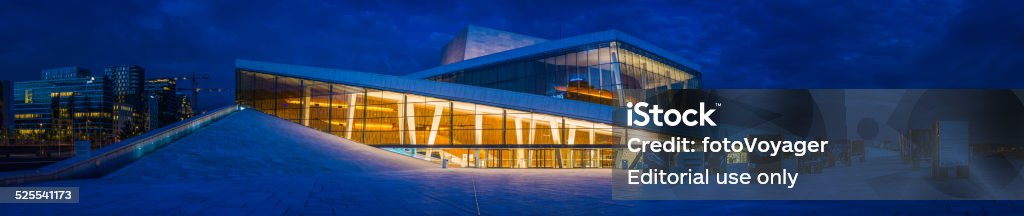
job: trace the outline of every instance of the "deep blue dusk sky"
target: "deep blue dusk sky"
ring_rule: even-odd
[[[709,1],[678,3],[645,2],[635,3],[580,1],[551,5],[548,1],[468,2],[374,3],[329,1],[221,2],[179,0],[171,1],[74,1],[63,3],[44,1],[5,1],[0,4],[0,64],[4,67],[0,80],[38,80],[40,69],[78,64],[97,73],[109,64],[137,64],[146,68],[149,77],[178,75],[193,71],[213,75],[208,87],[233,88],[233,62],[238,58],[403,75],[438,65],[441,46],[468,23],[551,39],[610,29],[619,29],[702,65],[707,88],[977,88],[1024,87],[1024,2],[1016,1],[757,1]],[[220,100],[219,104],[228,104],[233,96],[226,93],[203,100]]]

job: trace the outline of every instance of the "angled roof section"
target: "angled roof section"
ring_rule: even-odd
[[[670,52],[622,32],[615,30],[608,30],[606,31],[593,33],[556,40],[549,41],[483,56],[458,62],[452,63],[405,75],[405,77],[417,79],[421,79],[437,75],[494,64],[505,62],[525,57],[543,54],[555,51],[602,42],[619,41],[629,44],[690,68],[697,71],[686,71],[693,73],[700,73],[700,66]]]
[[[481,87],[417,79],[381,74],[315,67],[237,59],[235,68],[245,70],[334,83],[433,97],[524,111],[529,111],[603,123],[611,123],[613,107],[605,105],[554,98],[538,95]]]
[[[527,46],[543,42],[547,40],[531,36],[473,25],[468,25],[445,46],[442,56],[442,65],[449,64],[479,57],[505,51]]]

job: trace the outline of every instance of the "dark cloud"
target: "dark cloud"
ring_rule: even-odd
[[[22,80],[37,79],[39,69],[76,64],[98,71],[105,65],[124,63],[143,65],[151,76],[172,76],[194,71],[214,76],[208,86],[232,88],[233,59],[242,58],[402,75],[438,65],[440,47],[468,23],[552,39],[609,29],[619,29],[702,64],[707,88],[963,88],[1022,87],[1024,20],[1018,16],[1024,4],[1012,1],[760,1],[632,2],[610,1],[514,1],[425,1],[420,3],[311,1],[247,1],[243,3],[210,1],[174,0],[170,1],[52,2],[0,2],[0,41],[0,65],[4,65],[3,79]],[[232,95],[211,95],[209,101],[231,102]]]

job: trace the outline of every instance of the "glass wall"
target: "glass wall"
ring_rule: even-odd
[[[443,158],[448,158],[451,166],[460,167],[493,168],[612,168],[616,150],[605,148],[383,148],[396,153],[421,159],[433,161],[439,161]]]
[[[612,143],[619,135],[614,135],[611,125],[556,116],[402,93],[344,85],[241,70],[237,74],[237,98],[240,105],[248,106],[283,119],[365,144],[381,147],[410,149],[405,154],[427,160],[449,159],[456,166],[518,168],[537,167],[560,168],[610,167],[613,154]]]
[[[601,43],[556,52],[504,63],[434,76],[426,79],[444,82],[449,82],[537,94],[560,98],[612,105],[620,104],[620,97],[630,102],[639,101],[660,91],[671,89],[694,89],[700,87],[699,78],[686,67],[624,43],[615,41]],[[641,91],[622,91],[624,90],[643,90]]]
[[[110,112],[114,110],[113,106],[110,80],[105,78],[82,77],[20,82],[14,84],[13,100],[12,107],[14,128],[27,140],[64,145],[70,145],[75,140],[90,140],[96,148],[112,143],[116,134],[113,130],[114,119]]]

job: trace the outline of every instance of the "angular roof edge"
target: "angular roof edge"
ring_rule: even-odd
[[[548,39],[542,38],[536,36],[523,34],[509,31],[482,26],[470,24],[469,24],[462,30],[464,31],[468,31],[471,29],[480,29],[494,31],[502,32],[512,34],[519,36],[526,37],[533,39],[536,39],[544,41],[549,41]]]
[[[700,73],[700,66],[674,54],[637,38],[616,30],[608,30],[556,40],[552,40],[528,46],[496,53],[454,63],[431,68],[421,71],[411,73],[403,76],[410,78],[422,79],[432,76],[453,72],[470,68],[474,68],[502,62],[524,57],[536,55],[563,49],[586,45],[601,42],[618,40],[655,54],[694,70],[697,71],[686,71],[692,73]]]
[[[236,59],[236,68],[245,70],[327,82],[426,96],[511,109],[534,112],[610,124],[612,120],[612,113],[613,109],[611,106],[554,98],[538,95],[474,86],[417,79],[381,74],[315,67]]]

